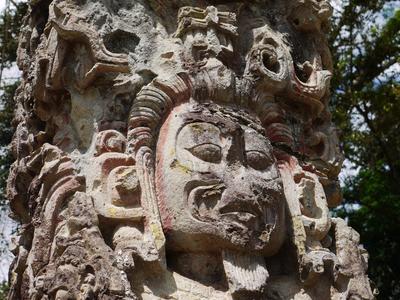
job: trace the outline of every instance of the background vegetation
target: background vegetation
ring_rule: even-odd
[[[400,68],[400,5],[399,1],[371,0],[343,0],[335,10],[330,38],[335,65],[335,75],[332,84],[332,110],[335,122],[342,132],[342,145],[346,158],[346,167],[354,170],[347,173],[343,182],[344,204],[334,212],[345,219],[361,234],[362,242],[370,254],[370,277],[380,292],[378,299],[400,299],[400,260],[397,256],[400,252]],[[0,50],[1,54],[0,69],[0,209],[6,210],[5,183],[12,160],[7,147],[11,140],[12,132],[13,96],[19,81],[3,79],[3,70],[12,67],[16,59],[17,37],[27,7],[25,3],[6,2],[10,5],[0,14]],[[0,299],[4,298],[7,286],[3,283],[0,287]],[[0,237],[0,248],[4,250],[7,246],[4,239]]]
[[[357,170],[353,176],[347,176],[343,183],[344,205],[337,210],[337,214],[349,220],[349,224],[361,234],[361,241],[370,254],[369,270],[370,276],[380,292],[378,299],[400,299],[400,226],[400,65],[400,1],[371,0],[367,1],[352,0],[343,2],[342,6],[335,14],[330,38],[335,65],[331,104],[335,122],[342,132],[341,140],[347,163]]]
[[[6,7],[0,14],[0,109],[0,266],[2,269],[7,265],[10,258],[10,253],[8,249],[8,239],[5,235],[9,234],[11,225],[7,217],[8,209],[6,197],[6,182],[12,159],[8,146],[10,144],[14,129],[12,125],[14,106],[13,100],[16,89],[20,82],[10,70],[15,69],[16,53],[18,42],[18,37],[22,22],[23,17],[27,12],[27,3],[15,3],[9,0],[5,0]],[[5,299],[8,291],[8,287],[6,282],[0,282],[0,300]],[[1,270],[2,277],[6,274],[6,270]],[[1,277],[0,280],[5,280]]]

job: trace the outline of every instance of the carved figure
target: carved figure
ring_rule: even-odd
[[[340,219],[330,218],[329,209],[341,203],[337,178],[342,162],[337,136],[328,111],[329,87],[332,65],[325,37],[331,8],[326,1],[302,0],[237,2],[156,0],[94,1],[54,0],[54,2],[33,1],[20,38],[19,65],[23,72],[23,80],[17,96],[16,122],[18,126],[12,145],[16,159],[10,174],[8,193],[15,218],[22,223],[14,251],[16,258],[10,272],[10,299],[368,299],[375,299],[367,277],[367,255],[359,243],[359,236]]]

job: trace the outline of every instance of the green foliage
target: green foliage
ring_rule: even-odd
[[[333,85],[332,110],[335,121],[342,132],[342,145],[347,159],[355,166],[360,168],[360,173],[347,179],[344,184],[344,205],[337,211],[338,215],[349,219],[349,223],[361,234],[361,241],[370,253],[369,273],[380,292],[378,299],[400,299],[400,261],[397,256],[400,250],[400,186],[399,182],[400,178],[400,85],[399,81],[400,25],[400,10],[395,11],[396,1],[376,1],[344,1],[343,10],[335,16],[330,43],[334,45],[332,53],[336,64]]]
[[[17,6],[11,6],[1,13],[0,18],[0,34],[1,56],[1,61],[2,67],[9,67],[16,61],[16,57],[18,42],[18,37],[19,33],[22,23],[23,18],[27,11],[27,4],[22,2],[17,4]]]
[[[20,82],[15,82],[12,84],[3,86],[1,90],[2,90],[2,94],[0,96],[0,101],[2,108],[0,111],[0,145],[1,149],[0,162],[0,209],[4,209],[6,200],[5,197],[6,179],[7,181],[8,173],[9,169],[12,162],[12,157],[8,145],[10,144],[14,130],[12,124],[14,105],[13,99],[17,87]]]
[[[4,300],[7,299],[7,295],[9,290],[9,287],[7,283],[6,282],[2,282],[1,284],[0,282],[0,300]]]
[[[400,195],[393,192],[398,187],[392,186],[394,183],[388,171],[383,168],[368,169],[362,170],[356,177],[348,179],[344,190],[344,194],[347,204],[357,204],[361,206],[358,210],[341,208],[338,213],[341,217],[348,217],[350,225],[356,228],[361,234],[362,241],[368,250],[370,257],[369,273],[380,291],[380,299],[399,299],[400,293],[399,279],[400,265],[400,260],[396,258],[400,252],[400,236],[398,233],[399,227]]]
[[[27,3],[20,3],[15,6],[8,6],[0,15],[0,106],[0,224],[0,228],[4,229],[6,220],[3,217],[7,210],[6,197],[6,182],[8,175],[10,166],[13,159],[9,147],[14,130],[12,123],[14,108],[14,96],[19,83],[14,80],[5,80],[3,73],[4,69],[11,67],[15,65],[19,31],[21,27],[23,18],[27,10]],[[5,239],[3,229],[0,233],[0,257],[2,261],[7,259],[8,255],[8,246],[7,239]],[[0,284],[0,300],[5,299],[8,292],[8,285],[4,282]]]
[[[7,82],[1,77],[4,69],[10,67],[15,63],[18,43],[18,36],[22,23],[23,18],[27,11],[27,4],[22,2],[14,6],[7,7],[0,15],[0,43],[1,47],[0,84],[0,210],[5,210],[5,194],[6,182],[8,175],[8,171],[12,162],[11,154],[8,147],[11,141],[14,130],[12,123],[14,108],[14,101],[13,101],[16,89],[19,85],[19,81]]]

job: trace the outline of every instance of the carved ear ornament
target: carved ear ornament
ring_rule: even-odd
[[[131,109],[128,128],[128,153],[137,153],[138,149],[143,146],[152,147],[157,136],[156,132],[164,118],[175,105],[190,99],[191,91],[191,85],[188,77],[184,72],[167,79],[156,78],[152,83],[142,88],[135,99]]]
[[[82,43],[86,48],[89,51],[93,64],[90,69],[86,71],[82,78],[77,78],[78,80],[77,84],[80,89],[85,89],[94,81],[97,76],[101,74],[114,72],[117,73],[127,73],[130,71],[126,54],[118,54],[107,51],[101,38],[97,33],[97,32],[80,23],[76,18],[70,16],[61,22],[56,20],[51,20],[51,24],[61,38],[67,41]]]
[[[45,79],[34,85],[36,98],[47,103],[52,103],[52,98],[51,93],[62,91],[70,79],[78,90],[83,91],[87,88],[100,76],[106,74],[130,73],[127,54],[113,53],[106,49],[103,40],[99,35],[97,31],[91,28],[77,16],[70,13],[66,13],[56,5],[54,5],[50,20],[46,27],[47,37],[46,45],[44,50],[39,52],[38,63],[41,67],[37,70],[39,78]],[[75,57],[78,61],[76,68],[73,70],[69,70],[67,64],[73,50],[77,45],[81,45],[89,56]],[[81,56],[76,53],[75,56]]]
[[[247,58],[247,65],[245,73],[245,77],[253,81],[257,92],[257,98],[270,98],[276,95],[291,101],[303,104],[309,107],[312,116],[317,116],[322,112],[325,107],[321,100],[325,94],[329,89],[329,83],[332,76],[331,72],[327,70],[318,70],[316,64],[312,65],[308,62],[304,64],[308,66],[308,76],[307,81],[303,81],[297,76],[295,66],[289,50],[281,40],[271,37],[266,28],[266,33],[264,33],[262,38],[257,38],[261,41],[253,46]]]

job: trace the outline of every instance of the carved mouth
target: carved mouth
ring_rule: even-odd
[[[214,223],[220,221],[248,230],[264,231],[269,236],[275,227],[276,216],[273,207],[262,205],[257,201],[248,199],[241,199],[233,200],[221,206],[221,201],[222,195],[225,189],[225,185],[219,181],[214,180],[207,182],[197,181],[191,183],[188,189],[188,204],[192,216],[196,219],[202,222],[210,222]]]
[[[268,229],[269,233],[272,231],[275,226],[275,216],[272,208],[266,207],[262,207],[257,203],[253,201],[245,201],[241,200],[239,201],[234,201],[224,206],[219,209],[220,217],[225,220],[245,227],[260,230]]]
[[[235,213],[237,213],[245,215],[251,215],[258,218],[259,217],[263,216],[263,212],[262,208],[258,205],[249,203],[248,201],[233,201],[224,206],[219,209],[220,214],[223,215]]]

